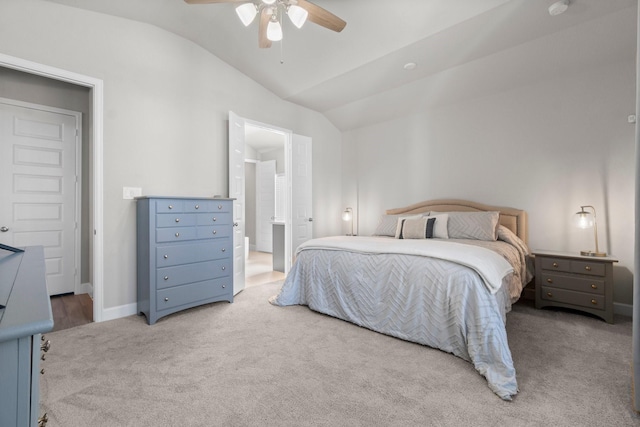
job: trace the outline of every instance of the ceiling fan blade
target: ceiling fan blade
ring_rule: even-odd
[[[270,48],[272,43],[267,37],[267,27],[269,22],[271,18],[271,14],[268,8],[263,8],[261,12],[259,24],[259,48]]]
[[[333,31],[340,32],[345,28],[346,22],[330,12],[306,0],[297,0],[297,5],[304,9],[308,12],[308,20]]]
[[[251,2],[248,0],[184,0],[186,3],[191,4],[204,4],[223,3],[244,3]]]

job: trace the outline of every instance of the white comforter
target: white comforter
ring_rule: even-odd
[[[307,305],[312,309],[356,324],[378,332],[437,348],[454,354],[473,363],[477,371],[487,379],[489,387],[501,398],[508,400],[519,391],[505,329],[506,313],[510,310],[511,302],[508,287],[499,285],[509,281],[514,269],[499,255],[480,255],[489,249],[481,248],[461,251],[473,255],[463,261],[457,252],[463,244],[435,239],[413,240],[400,240],[372,237],[335,238],[314,239],[299,247],[297,258],[278,295],[271,298],[270,302],[276,306]]]

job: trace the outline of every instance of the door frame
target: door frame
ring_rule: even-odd
[[[103,203],[103,156],[104,88],[102,80],[92,77],[38,63],[0,53],[0,66],[31,74],[90,88],[91,106],[91,129],[89,144],[92,150],[91,162],[92,172],[89,179],[92,190],[92,200],[90,216],[93,232],[90,241],[93,255],[91,280],[93,287],[93,314],[94,322],[101,322],[119,317],[117,313],[112,313],[113,317],[105,318],[104,313],[104,250],[103,227],[104,218]]]
[[[8,98],[0,97],[0,103],[14,107],[37,110],[52,113],[69,115],[75,117],[76,123],[76,132],[74,145],[75,157],[75,189],[73,210],[75,218],[74,237],[73,241],[74,247],[74,255],[73,259],[75,272],[73,280],[74,293],[78,293],[81,289],[80,269],[81,263],[81,245],[80,241],[81,237],[82,222],[81,209],[82,159],[82,113],[75,111],[39,104],[32,103]]]

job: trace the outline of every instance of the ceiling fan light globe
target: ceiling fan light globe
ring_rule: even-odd
[[[257,14],[257,9],[254,3],[244,3],[235,9],[238,16],[244,26],[248,26],[252,23],[255,18]]]
[[[269,5],[271,5],[275,3],[277,1],[275,0],[262,0],[263,3]]]
[[[297,28],[301,28],[307,20],[308,15],[308,11],[299,6],[295,5],[292,5],[288,7],[287,13],[291,21]]]
[[[278,41],[282,40],[283,36],[282,28],[279,22],[277,21],[271,20],[268,25],[267,28],[267,39],[271,41]]]

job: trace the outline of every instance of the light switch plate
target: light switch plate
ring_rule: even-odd
[[[123,187],[123,199],[134,199],[134,198],[142,195],[142,189],[138,187]]]

